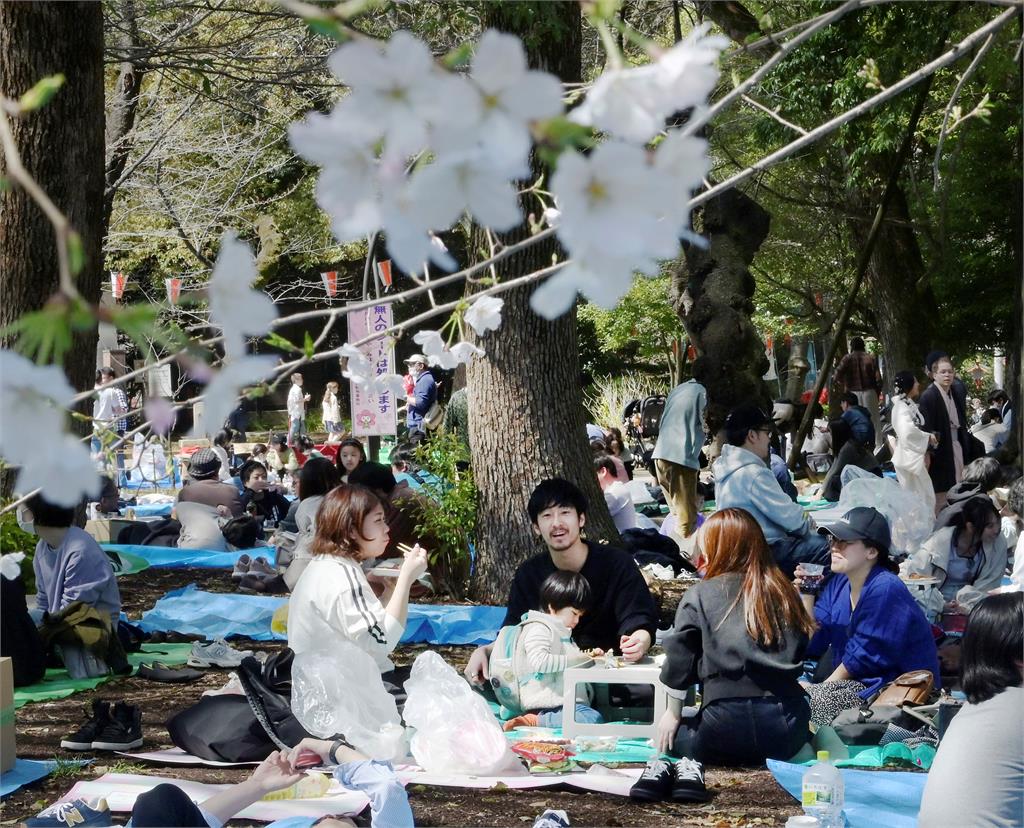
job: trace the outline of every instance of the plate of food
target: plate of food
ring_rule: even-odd
[[[940,579],[934,577],[923,575],[912,574],[905,576],[901,575],[899,579],[909,586],[920,587],[932,586],[940,583]]]

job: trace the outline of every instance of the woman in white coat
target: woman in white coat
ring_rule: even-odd
[[[890,418],[896,437],[893,447],[893,464],[899,484],[905,489],[921,498],[932,513],[935,507],[935,494],[925,461],[928,449],[937,444],[936,438],[922,428],[924,420],[915,401],[920,392],[919,384],[912,371],[901,371],[896,375],[894,383],[897,392],[891,409]]]

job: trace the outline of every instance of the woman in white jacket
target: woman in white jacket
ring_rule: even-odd
[[[923,430],[924,419],[914,401],[920,393],[919,384],[912,371],[901,371],[896,375],[894,384],[897,391],[890,416],[896,438],[893,450],[893,463],[900,486],[921,498],[932,513],[935,507],[935,493],[925,462],[928,449],[938,444],[934,436]]]
[[[939,581],[935,588],[925,595],[925,613],[935,620],[943,612],[966,613],[989,592],[1001,585],[1008,559],[1005,540],[1000,532],[1000,519],[994,504],[987,495],[979,494],[962,502],[962,507],[949,518],[949,525],[937,529],[901,567],[901,575],[933,577]]]
[[[387,549],[389,533],[383,506],[375,493],[361,486],[345,485],[330,491],[324,498],[317,513],[316,532],[311,548],[312,558],[295,585],[289,605],[288,644],[298,657],[307,652],[329,649],[333,643],[349,642],[370,655],[382,674],[395,669],[389,657],[403,634],[407,617],[410,586],[427,570],[427,552],[417,545],[406,556],[392,587],[378,599],[366,580],[361,563],[378,557]]]

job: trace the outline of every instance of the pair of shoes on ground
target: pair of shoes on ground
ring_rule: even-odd
[[[69,802],[61,802],[47,808],[35,817],[30,818],[23,823],[28,828],[109,828],[114,825],[107,801],[102,798],[94,800],[77,799]]]
[[[532,828],[569,828],[570,824],[569,818],[564,810],[560,810],[546,809],[535,821]]]
[[[250,649],[241,651],[233,648],[223,639],[216,639],[210,643],[194,642],[187,663],[190,667],[213,667],[234,668],[239,666],[244,658],[255,655]]]
[[[244,554],[239,557],[234,566],[231,575],[232,578],[237,580],[249,575],[267,577],[272,577],[278,574],[277,570],[270,564],[266,557],[260,556],[252,558],[247,554]]]
[[[629,795],[631,799],[653,802],[669,801],[680,802],[706,802],[710,796],[705,784],[703,764],[692,759],[684,758],[674,762],[657,759],[648,762],[641,776],[630,790]]]
[[[143,743],[141,728],[141,712],[138,706],[96,698],[91,705],[91,713],[85,723],[79,729],[62,740],[61,747],[70,750],[105,750],[122,751],[141,747]]]

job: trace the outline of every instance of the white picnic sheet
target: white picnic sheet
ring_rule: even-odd
[[[189,766],[200,765],[212,767],[236,767],[257,766],[260,762],[224,762],[206,759],[185,753],[182,749],[176,747],[171,749],[154,751],[147,751],[134,753],[130,752],[118,751],[119,754],[134,759],[144,761],[168,764],[188,765]]]
[[[163,777],[128,774],[108,773],[97,779],[77,782],[58,802],[71,801],[78,798],[92,799],[105,798],[111,811],[130,813],[138,796],[162,783],[176,784],[194,801],[199,803],[232,786],[220,784],[209,784]],[[342,788],[337,782],[333,782],[327,796],[316,799],[294,799],[255,803],[236,814],[235,819],[251,819],[268,822],[289,817],[300,816],[319,817],[339,815],[353,816],[359,813],[370,803],[364,794]]]

